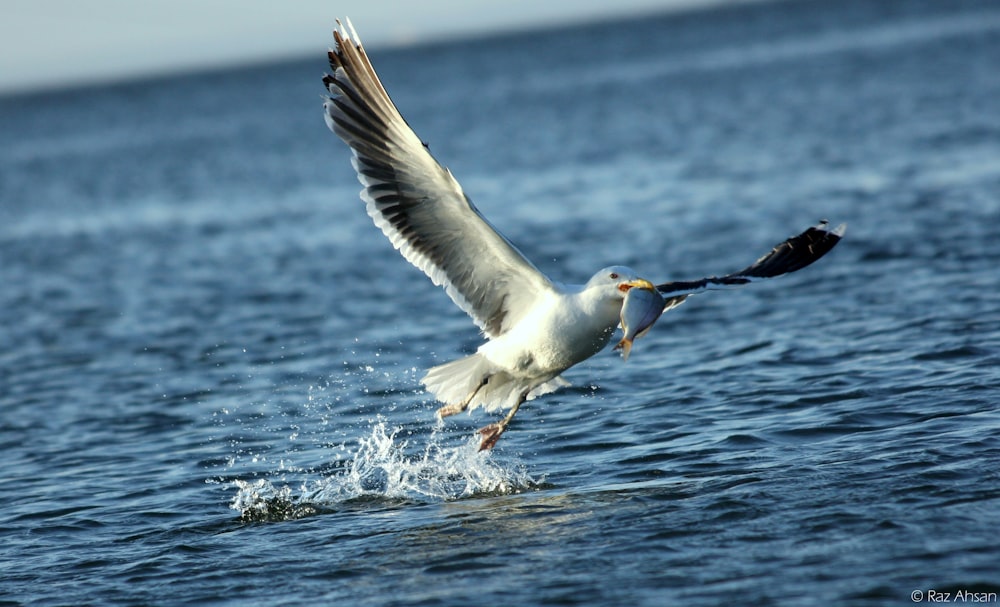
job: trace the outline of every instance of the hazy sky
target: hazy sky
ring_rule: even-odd
[[[596,19],[602,16],[619,16],[694,5],[718,4],[721,0],[579,0],[556,2],[537,0],[431,0],[423,2],[400,0],[294,0],[287,2],[261,0],[4,0],[0,30],[0,91],[4,91],[179,70],[195,66],[212,66],[294,56],[326,51],[335,17],[349,16],[368,47],[445,37],[454,37],[499,30]]]

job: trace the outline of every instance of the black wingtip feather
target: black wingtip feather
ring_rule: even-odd
[[[824,220],[818,224],[776,246],[768,253],[746,268],[729,276],[738,276],[760,278],[770,278],[797,271],[810,265],[824,256],[840,241],[845,229],[844,224],[833,230],[828,229],[828,222]]]
[[[803,232],[775,246],[771,251],[743,270],[720,277],[710,277],[692,281],[678,281],[656,285],[661,294],[693,293],[708,289],[740,286],[750,283],[755,279],[776,277],[805,268],[824,256],[835,247],[842,237],[847,227],[843,224],[832,230],[828,229],[828,222],[824,220]]]

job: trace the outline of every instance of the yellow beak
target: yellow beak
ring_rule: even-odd
[[[637,288],[655,291],[656,287],[649,281],[645,279],[638,279],[625,283],[620,286],[621,291],[627,291],[632,288]]]

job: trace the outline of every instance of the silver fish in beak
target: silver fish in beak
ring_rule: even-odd
[[[627,361],[634,340],[644,335],[654,324],[664,310],[666,303],[665,299],[652,284],[645,281],[640,284],[635,285],[627,291],[621,310],[620,320],[624,335],[620,342],[615,346],[615,350],[622,350],[622,358]]]

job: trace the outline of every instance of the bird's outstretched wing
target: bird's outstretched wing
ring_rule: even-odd
[[[353,149],[353,165],[364,188],[361,195],[374,222],[406,259],[426,273],[434,283],[443,287],[455,303],[472,317],[487,337],[497,337],[515,323],[541,293],[554,288],[551,282],[481,215],[449,171],[439,164],[399,113],[380,82],[352,25],[338,22],[339,29],[333,32],[337,47],[327,53],[332,72],[323,81],[330,95],[324,105],[327,125]]]
[[[678,305],[689,295],[707,290],[737,287],[759,280],[776,277],[802,269],[821,258],[838,244],[847,227],[843,224],[832,230],[828,228],[828,223],[824,221],[781,243],[751,265],[739,271],[719,277],[708,277],[692,281],[677,281],[656,285],[657,290],[667,298],[668,303],[675,302],[666,309]]]

